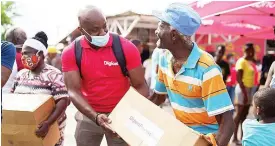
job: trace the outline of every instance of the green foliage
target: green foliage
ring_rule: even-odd
[[[19,15],[14,12],[15,6],[14,8],[15,2],[11,1],[1,1],[1,30],[2,28],[1,33],[1,39],[4,39],[4,35],[7,29],[13,24],[12,19],[14,16],[18,16]]]

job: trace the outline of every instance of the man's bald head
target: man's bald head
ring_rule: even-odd
[[[106,21],[106,18],[102,11],[98,8],[94,6],[86,6],[86,7],[80,10],[78,14],[78,19],[81,20],[79,19],[85,20],[89,20],[95,18],[100,18]],[[95,17],[90,17],[93,16]]]
[[[24,30],[18,27],[13,27],[15,28],[8,29],[5,35],[5,39],[10,42],[11,42],[17,47],[21,47],[23,45],[27,38],[27,36]]]
[[[107,31],[106,24],[106,18],[102,11],[98,8],[94,6],[86,6],[85,8],[80,10],[78,14],[79,25],[80,27],[80,31],[85,34],[88,35],[96,36],[105,35]]]

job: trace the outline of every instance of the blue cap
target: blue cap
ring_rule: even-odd
[[[176,29],[181,33],[188,36],[192,36],[197,30],[200,27],[201,23],[201,19],[198,13],[193,9],[187,5],[182,3],[171,3],[166,10],[162,12],[153,11],[153,15],[157,17],[159,19],[169,24]]]

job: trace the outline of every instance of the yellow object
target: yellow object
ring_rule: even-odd
[[[254,86],[254,79],[255,79],[254,77],[255,75],[253,67],[250,62],[244,59],[245,58],[241,58],[237,61],[236,65],[236,69],[237,71],[239,70],[243,70],[243,75],[242,80],[244,84],[244,86],[250,88]]]
[[[58,53],[58,52],[55,46],[52,46],[48,47],[47,51],[49,52],[47,53]]]
[[[217,146],[217,141],[216,143],[215,135],[213,134],[207,134],[207,138],[208,136],[213,146]]]

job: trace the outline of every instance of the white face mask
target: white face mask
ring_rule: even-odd
[[[235,59],[233,58],[231,58],[227,61],[231,64],[235,64]]]
[[[91,39],[90,43],[96,46],[101,47],[105,46],[108,42],[109,40],[109,32],[108,32],[103,36],[91,36],[90,34]],[[83,29],[88,35],[90,33],[87,33],[87,31]],[[86,39],[89,41],[89,40],[87,37]]]

